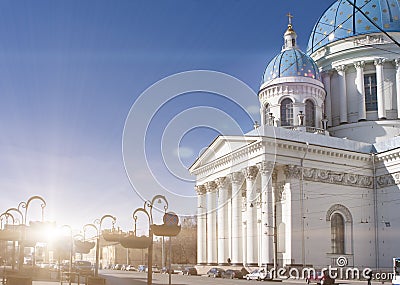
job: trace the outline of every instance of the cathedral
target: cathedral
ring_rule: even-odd
[[[258,94],[260,106],[260,124],[243,136],[218,136],[188,170],[196,177],[197,207],[197,266],[225,265],[250,267],[267,266],[310,266],[320,268],[331,265],[363,268],[388,269],[392,267],[392,258],[400,255],[397,239],[400,235],[400,67],[400,3],[396,0],[337,0],[329,7],[318,20],[312,30],[306,51],[299,50],[297,36],[289,14],[289,23],[283,37],[283,47],[265,68]]]

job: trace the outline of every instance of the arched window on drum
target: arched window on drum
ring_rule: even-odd
[[[305,122],[306,126],[313,127],[315,127],[315,106],[312,100],[306,100],[305,105]]]
[[[283,100],[282,100],[280,105],[281,117],[281,126],[293,126],[293,103],[291,99],[287,98]]]

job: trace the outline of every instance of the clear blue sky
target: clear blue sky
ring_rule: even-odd
[[[257,93],[263,71],[270,59],[278,53],[283,43],[282,37],[287,25],[286,13],[291,12],[300,47],[305,50],[310,32],[314,24],[333,1],[298,0],[210,1],[152,1],[52,0],[18,1],[0,1],[0,181],[1,193],[0,212],[34,195],[42,195],[48,203],[45,213],[46,218],[56,220],[60,224],[72,224],[76,229],[108,212],[118,217],[120,225],[126,229],[131,226],[131,215],[134,209],[143,204],[130,185],[124,169],[121,151],[122,134],[126,117],[137,97],[148,87],[167,76],[183,71],[203,69],[224,72],[242,80]],[[157,141],[171,114],[196,105],[214,106],[235,112],[235,107],[213,98],[199,95],[179,98],[169,103],[152,123],[155,127],[150,146],[152,163],[157,164],[160,145]],[[204,129],[191,132],[183,141],[189,151],[182,156],[187,167],[193,162],[199,152],[213,140],[216,132]],[[238,112],[237,120],[245,131],[251,129],[251,121]],[[38,218],[39,205],[34,203],[28,213],[28,220]],[[193,184],[182,192],[193,195]],[[176,187],[186,187],[176,181]]]

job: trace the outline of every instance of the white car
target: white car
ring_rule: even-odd
[[[257,269],[246,275],[244,278],[248,280],[266,280],[271,279],[268,271],[264,268],[259,268],[261,269]]]

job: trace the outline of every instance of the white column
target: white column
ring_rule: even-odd
[[[328,118],[328,126],[332,126],[332,117],[331,108],[332,103],[331,100],[331,73],[329,72],[324,72],[322,75],[322,77],[326,92],[325,104],[324,108],[325,107],[324,113],[326,117],[327,120]]]
[[[273,163],[267,162],[263,162],[259,165],[259,169],[261,176],[261,202],[262,204],[261,208],[262,212],[261,217],[262,228],[261,235],[261,264],[265,266],[272,261],[273,251],[273,231],[272,192],[272,175]]]
[[[262,105],[260,109],[261,122],[261,126],[267,125],[266,124],[266,118],[267,114],[266,113],[266,109],[264,105]]]
[[[207,261],[208,265],[217,265],[217,234],[216,230],[217,224],[217,217],[216,213],[217,209],[216,198],[216,183],[212,181],[206,183],[207,195]]]
[[[239,171],[234,173],[230,174],[229,178],[230,178],[232,189],[232,221],[231,219],[232,227],[232,249],[231,262],[233,265],[237,265],[242,266],[243,264],[243,254],[242,223],[242,196],[241,187],[244,181],[243,175]]]
[[[206,231],[207,219],[206,212],[207,214],[206,204],[207,206],[206,199],[206,190],[205,186],[201,185],[196,187],[196,191],[198,196],[197,213],[197,261],[198,265],[203,265],[207,264],[207,250]]]
[[[364,77],[364,68],[365,64],[364,61],[358,61],[360,62],[355,62],[354,65],[355,66],[357,75],[356,80],[356,85],[358,101],[358,121],[361,121],[366,120],[366,109],[365,98]]]
[[[374,63],[376,67],[377,88],[377,94],[378,114],[378,119],[382,119],[386,118],[385,103],[384,90],[384,79],[383,66],[385,59],[379,58],[381,59],[376,59]]]
[[[345,64],[340,66],[336,67],[339,77],[339,105],[340,109],[339,111],[340,123],[346,123],[348,122],[347,115],[347,100],[346,79],[346,74],[345,72],[346,68]]]
[[[227,260],[229,257],[228,252],[229,254],[228,218],[228,178],[222,177],[215,180],[218,190],[218,209],[217,213],[218,229],[218,265],[227,265],[229,264]]]
[[[400,58],[395,60],[396,68],[396,83],[397,101],[397,116],[400,120]]]
[[[258,171],[258,168],[255,166],[251,166],[244,169],[243,173],[244,172],[246,180],[246,214],[247,236],[246,250],[247,255],[246,264],[248,266],[258,266],[258,248],[257,225],[257,207],[256,202],[257,196],[255,182]]]

